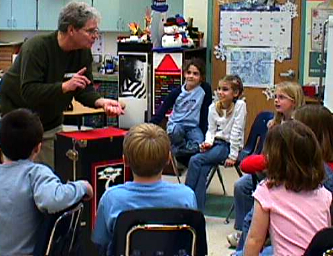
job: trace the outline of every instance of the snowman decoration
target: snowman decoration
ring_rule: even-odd
[[[194,44],[193,40],[189,37],[187,29],[187,24],[188,24],[185,20],[180,14],[176,14],[176,16],[175,16],[178,27],[178,31],[182,36],[182,46],[185,47],[193,47],[194,45]]]
[[[175,17],[169,17],[164,25],[164,34],[162,37],[162,46],[163,48],[167,48],[182,47],[183,43],[182,40],[182,36],[180,32],[179,34],[179,28]]]

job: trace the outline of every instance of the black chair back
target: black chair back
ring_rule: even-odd
[[[329,228],[325,228],[317,232],[316,234],[311,241],[303,256],[307,256],[330,255],[328,251],[332,251],[333,247],[333,228],[331,227]],[[327,251],[327,254],[323,254],[326,253]]]
[[[33,256],[68,256],[79,255],[79,245],[80,247],[79,238],[79,230],[81,214],[83,209],[83,203],[80,203],[75,206],[65,211],[59,213],[53,214],[49,214],[44,216],[44,222],[39,233],[39,238],[34,250]]]
[[[207,254],[207,246],[205,224],[205,219],[202,213],[196,210],[179,208],[146,208],[144,209],[138,209],[122,212],[118,217],[115,225],[112,246],[112,254],[117,256],[124,255],[133,256],[174,255],[180,256],[193,255],[203,256]]]
[[[261,153],[267,132],[268,129],[267,124],[274,117],[274,113],[267,111],[263,111],[258,114],[255,119],[251,127],[251,129],[246,143],[243,149],[240,154],[239,160],[241,161],[243,158],[252,154],[259,154]]]

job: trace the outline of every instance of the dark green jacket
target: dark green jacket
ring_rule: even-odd
[[[22,46],[21,50],[14,63],[7,73],[3,77],[1,96],[1,105],[2,115],[12,110],[19,108],[28,108],[38,113],[45,131],[55,128],[63,122],[63,112],[74,98],[85,106],[94,107],[94,103],[100,96],[94,89],[92,83],[83,90],[79,88],[75,91],[64,94],[62,91],[62,84],[65,74],[76,73],[83,67],[87,67],[86,75],[89,80],[93,81],[91,65],[92,61],[91,50],[77,50],[65,52],[59,47],[57,39],[57,31],[46,35],[38,35],[26,41]]]

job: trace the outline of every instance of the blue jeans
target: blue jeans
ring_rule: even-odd
[[[234,185],[234,193],[235,217],[235,229],[241,231],[243,226],[243,222],[246,215],[249,212],[253,206],[254,201],[252,195],[253,189],[253,185],[252,176],[249,174],[245,174],[236,181]]]
[[[211,149],[205,152],[196,154],[190,158],[187,175],[185,183],[188,186],[192,188],[195,193],[197,201],[198,209],[203,211],[205,206],[206,192],[206,183],[208,174],[212,167],[227,159],[230,149],[230,144],[224,141],[217,141]]]
[[[251,224],[254,211],[254,206],[252,206],[252,207],[249,212],[248,212],[244,218],[244,220],[242,226],[242,231],[240,239],[237,246],[236,251],[242,251],[244,248],[245,243],[250,227]]]
[[[199,152],[199,146],[204,140],[204,136],[200,128],[198,127],[187,127],[180,124],[176,124],[173,130],[169,135],[171,143],[171,148],[172,152],[175,157],[179,156],[183,156],[187,154],[194,154]]]
[[[268,247],[264,247],[262,251],[259,255],[260,256],[271,256],[275,255],[273,253],[273,247],[271,246],[266,246]],[[235,256],[243,256],[243,251],[236,251],[236,252]]]

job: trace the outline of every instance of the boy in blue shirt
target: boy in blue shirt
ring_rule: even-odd
[[[131,128],[124,138],[123,149],[125,163],[129,165],[133,173],[134,181],[112,187],[104,193],[99,203],[95,228],[92,238],[93,242],[97,245],[102,253],[107,252],[107,255],[111,255],[113,230],[117,216],[123,211],[139,208],[156,207],[179,207],[196,209],[197,205],[194,193],[190,188],[182,184],[174,184],[162,181],[162,171],[168,162],[170,155],[170,142],[167,134],[163,129],[153,124],[141,124]]]
[[[58,177],[47,166],[32,162],[40,151],[43,134],[43,128],[38,116],[26,109],[17,109],[5,115],[2,119],[0,131],[1,148],[4,155],[4,163],[0,165],[0,255],[31,255],[37,242],[37,232],[43,221],[43,217],[42,212],[55,213],[63,210],[73,205],[79,201],[85,196],[91,199],[93,192],[91,185],[86,181],[79,181],[62,184]]]

